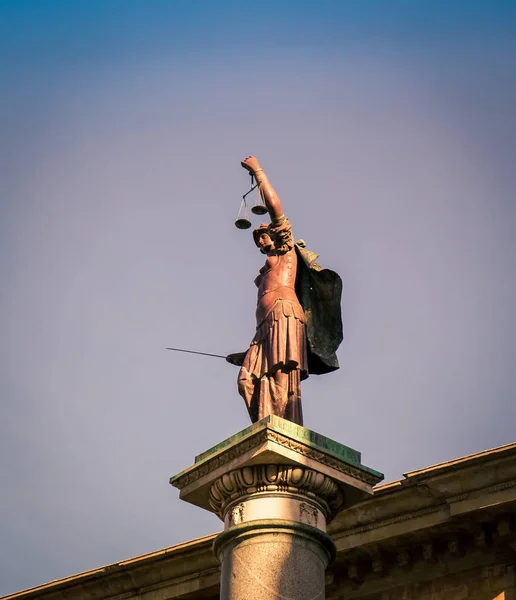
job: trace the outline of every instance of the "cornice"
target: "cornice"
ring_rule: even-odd
[[[338,597],[368,597],[372,594],[410,582],[414,584],[447,574],[469,570],[491,564],[496,557],[514,557],[514,538],[516,531],[514,507],[507,512],[502,511],[481,516],[479,520],[463,517],[454,521],[412,532],[405,535],[396,535],[357,547],[342,548],[336,538],[337,564],[327,573],[331,590],[327,597],[336,597],[332,594],[338,590]],[[361,529],[357,528],[351,534],[359,534]],[[424,510],[416,516],[424,517]]]
[[[145,555],[136,557],[18,592],[2,597],[0,600],[35,600],[41,598],[48,600],[84,600],[85,596],[98,600],[124,600],[124,598],[134,598],[134,590],[139,589],[141,594],[164,588],[196,588],[199,577],[203,576],[206,583],[214,581],[217,586],[220,567],[212,551],[212,545],[215,535],[211,535]],[[167,597],[176,597],[170,593]]]
[[[336,535],[366,527],[368,531],[382,528],[389,524],[412,520],[410,515],[427,514],[441,510],[447,514],[446,519],[464,512],[474,511],[490,504],[496,505],[510,502],[516,498],[516,443],[505,446],[407,474],[405,479],[377,486],[373,491],[373,496],[339,514],[330,527],[330,531]]]
[[[409,513],[404,513],[404,514],[371,523],[338,533],[338,537],[348,537],[376,529],[380,529],[388,526],[406,521],[412,520],[442,511],[444,504],[439,504],[441,505],[434,506]]]
[[[320,463],[359,480],[370,485],[375,485],[378,481],[378,476],[351,464],[342,461],[328,454],[299,443],[286,436],[281,435],[279,432],[269,430],[269,439],[274,442]]]
[[[237,459],[248,452],[265,444],[271,442],[340,472],[372,486],[378,482],[379,478],[376,473],[338,459],[330,454],[293,439],[277,430],[266,427],[234,445],[224,448],[212,455],[205,458],[199,463],[171,478],[170,483],[180,490]]]
[[[481,489],[463,493],[458,495],[447,498],[447,503],[453,503],[465,500],[471,497],[474,492],[485,494],[488,495],[500,491],[516,488],[516,480],[512,480],[510,481],[504,482]]]
[[[233,461],[250,450],[260,446],[268,440],[268,430],[264,429],[246,440],[242,441],[237,445],[220,451],[214,455],[203,460],[202,464],[197,464],[192,468],[186,470],[171,478],[170,483],[180,490],[195,482],[201,478]]]

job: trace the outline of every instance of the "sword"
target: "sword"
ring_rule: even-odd
[[[202,355],[206,356],[217,357],[226,359],[226,356],[222,355],[215,354],[203,352],[189,350],[185,349],[173,348],[166,348],[167,350],[176,351],[187,353]]]
[[[222,355],[204,352],[175,348],[165,348],[168,350],[200,355],[212,357],[216,357],[225,359],[228,362],[237,366],[241,366],[246,353],[247,352],[230,354],[226,356]]]

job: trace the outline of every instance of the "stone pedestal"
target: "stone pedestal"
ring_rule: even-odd
[[[277,417],[269,416],[197,457],[193,466],[171,478],[170,483],[180,489],[180,498],[217,514],[224,523],[224,530],[215,540],[214,551],[222,564],[220,598],[226,600],[277,599],[313,600],[325,598],[325,570],[335,553],[333,541],[326,533],[326,524],[339,512],[372,494],[372,486],[383,478],[381,474],[360,464],[360,453],[305,428]]]

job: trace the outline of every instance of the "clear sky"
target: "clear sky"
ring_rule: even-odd
[[[253,334],[256,291],[252,282],[263,261],[247,233],[232,224],[249,180],[238,162],[250,153],[258,156],[279,194],[297,236],[343,277],[345,340],[339,352],[342,369],[330,375],[310,378],[304,386],[305,425],[361,451],[364,463],[396,480],[404,472],[514,441],[516,414],[516,202],[516,1],[343,0],[242,2],[151,0],[0,1],[0,402],[0,595],[220,530],[217,518],[179,501],[167,478],[192,464],[194,456],[248,425],[248,415],[235,387],[237,369],[220,360],[166,352],[168,345],[224,354],[245,349]]]

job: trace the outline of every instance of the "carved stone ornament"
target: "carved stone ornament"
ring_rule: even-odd
[[[337,484],[327,476],[314,470],[301,467],[284,465],[257,465],[237,469],[225,474],[212,484],[210,491],[210,504],[213,509],[221,518],[229,505],[246,496],[261,492],[298,494],[314,500],[321,505],[329,518],[335,515],[343,505],[344,501],[343,495]]]
[[[266,428],[253,435],[236,446],[216,454],[212,459],[207,459],[201,467],[189,470],[185,474],[181,473],[170,479],[170,483],[180,490],[193,483],[199,479],[234,460],[265,443],[272,442],[317,462],[370,485],[375,485],[383,476],[379,474],[373,474],[357,466],[335,458],[329,454],[318,450],[271,429]]]

